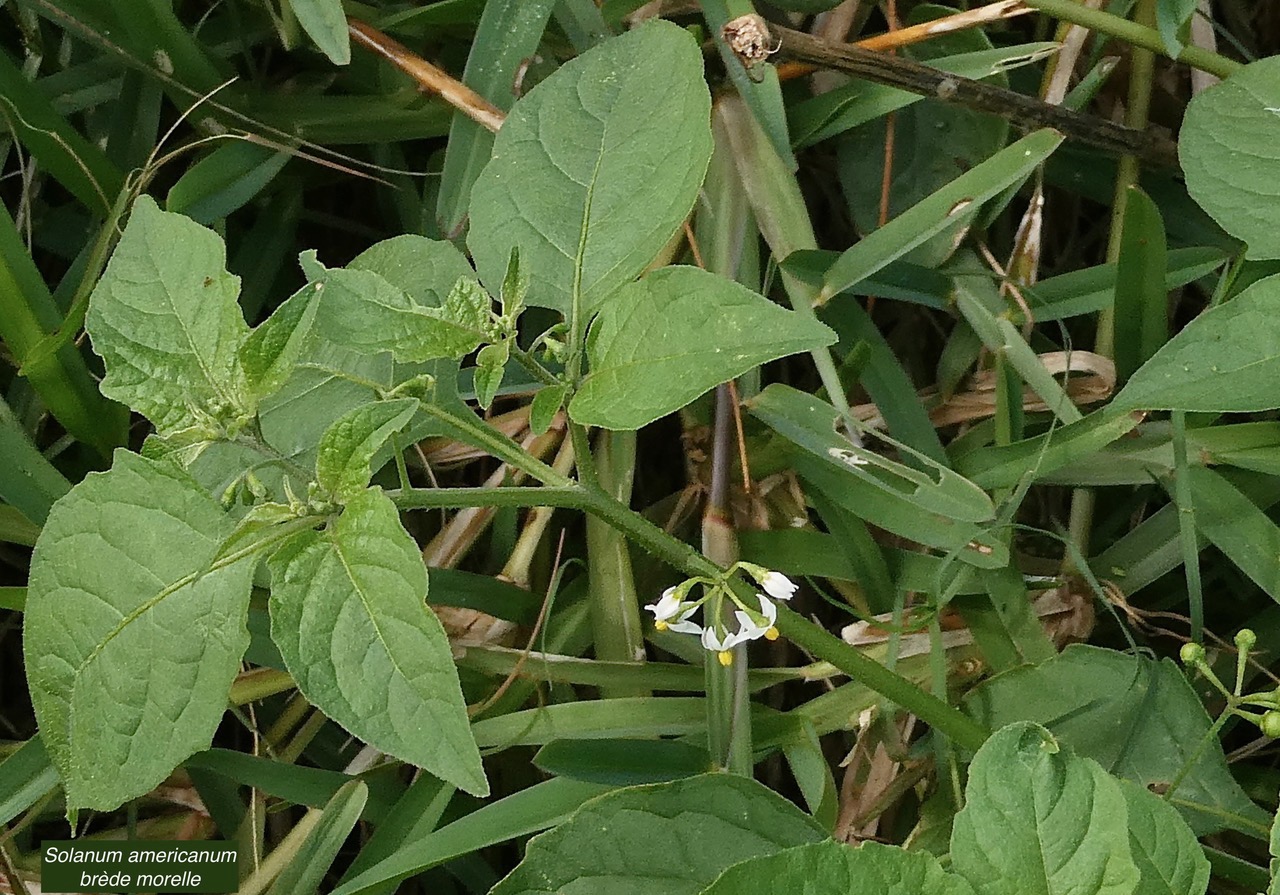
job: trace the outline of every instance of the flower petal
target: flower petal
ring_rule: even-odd
[[[784,575],[775,571],[768,571],[760,580],[761,587],[774,599],[786,601],[792,598],[798,589],[797,585]]]

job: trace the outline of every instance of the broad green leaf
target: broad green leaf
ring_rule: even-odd
[[[591,369],[569,406],[570,415],[578,422],[618,430],[636,429],[684,406],[717,385],[769,361],[833,343],[836,334],[812,318],[785,309],[730,280],[694,268],[677,266],[658,269],[639,281],[622,287],[600,312],[586,343]]]
[[[1130,781],[1121,781],[1121,788],[1126,802],[1131,855],[1140,872],[1140,882],[1133,895],[1203,895],[1207,888],[1210,874],[1210,866],[1194,834],[1174,808],[1167,802],[1151,791]]]
[[[139,197],[118,245],[91,298],[85,325],[97,353],[103,357],[108,372],[101,384],[102,392],[148,417],[161,433],[247,415],[253,408],[237,352],[248,331],[236,299],[240,280],[227,272],[223,241],[212,231],[179,214],[163,212],[149,196]]]
[[[488,790],[443,627],[424,602],[427,590],[426,570],[416,545],[401,525],[395,507],[380,489],[368,489],[353,498],[329,530],[296,535],[272,557],[271,634],[304,696],[338,723],[376,748],[422,768],[474,794],[485,795]]]
[[[624,283],[638,276],[673,236],[692,207],[710,157],[709,99],[698,44],[685,30],[665,21],[652,21],[572,59],[516,103],[494,141],[493,157],[473,186],[468,244],[483,282],[496,293],[514,247],[531,275],[528,303],[571,313],[575,289],[580,293],[584,314]]]
[[[1273,276],[1255,282],[1230,301],[1205,311],[1162,347],[1129,381],[1112,403],[1128,409],[1221,412],[1255,412],[1280,407],[1280,392],[1273,384],[1280,380],[1280,317],[1275,313],[1280,300],[1280,276]]]
[[[1036,723],[1018,723],[1000,729],[985,742],[970,765],[964,808],[955,816],[950,851],[953,869],[986,895],[1131,895],[1140,876],[1129,849],[1125,801],[1118,782],[1093,761],[1077,756]]]
[[[1171,800],[1199,836],[1227,826],[1253,832],[1270,817],[1252,803],[1233,778],[1220,745],[1213,741],[1202,753],[1199,749],[1210,729],[1210,718],[1179,668],[1170,660],[1159,661],[1090,646],[1074,645],[1041,666],[1017,668],[994,677],[975,688],[966,699],[966,710],[992,729],[1019,721],[1033,721],[1046,726],[1064,743],[1117,776],[1145,786],[1167,787],[1188,762],[1192,766]]]
[[[1280,258],[1280,215],[1271,186],[1280,178],[1280,162],[1274,151],[1280,130],[1280,57],[1271,57],[1243,66],[1221,82],[1194,96],[1187,106],[1178,142],[1179,158],[1190,196],[1230,234],[1248,244],[1247,255],[1254,260]]]
[[[440,307],[423,306],[399,287],[372,270],[354,267],[328,269],[318,265],[314,251],[303,252],[304,264],[322,294],[315,325],[322,335],[336,344],[370,354],[390,352],[397,361],[412,363],[439,358],[460,358],[475,349],[488,335],[488,298],[476,282],[464,279],[451,284]]]
[[[563,404],[568,392],[568,385],[552,385],[542,388],[534,397],[530,408],[529,423],[531,431],[538,436],[545,433],[550,427]]]
[[[959,220],[965,219],[973,206],[986,201],[1035,170],[1062,142],[1062,134],[1046,129],[1031,134],[1012,144],[971,169],[859,241],[841,255],[826,273],[818,303],[823,303],[869,276]]]
[[[491,895],[529,895],[552,892],[572,895],[599,892],[602,880],[608,880],[608,895],[682,895],[701,892],[724,869],[744,860],[825,838],[824,830],[797,808],[756,781],[731,775],[707,774],[668,783],[628,788],[593,799],[558,827],[531,840],[518,867],[492,890]]]
[[[361,816],[369,795],[368,786],[361,780],[352,780],[341,787],[326,804],[291,860],[268,891],[268,895],[313,895],[319,888],[331,865]],[[316,815],[310,815],[294,828],[295,832]]]
[[[475,278],[475,273],[463,254],[451,242],[427,239],[413,234],[403,234],[374,244],[360,254],[347,265],[347,269],[373,272],[407,293],[416,304],[428,307],[440,307],[461,278]]]
[[[319,304],[316,288],[305,287],[275,310],[268,319],[252,330],[239,349],[240,363],[244,370],[249,390],[258,400],[277,391],[290,377],[303,353]]]
[[[491,405],[501,386],[506,366],[510,353],[510,342],[505,340],[499,343],[487,345],[478,352],[473,380],[478,403],[482,409],[487,410]]]
[[[91,474],[53,507],[33,556],[25,621],[24,644],[29,684],[44,744],[64,780],[69,806],[110,810],[158,785],[182,759],[208,746],[225,709],[227,693],[249,641],[245,623],[254,561],[246,560],[210,571],[210,562],[233,525],[208,494],[175,466],[119,450],[108,472]]]
[[[262,401],[260,419],[263,435],[271,446],[307,470],[314,469],[314,454],[320,439],[331,424],[347,412],[377,399],[380,391],[391,388],[394,381],[394,364],[389,354],[367,355],[343,348],[319,336],[314,332],[305,343],[302,354],[293,374],[280,389]]]
[[[350,42],[347,28],[346,17],[341,0],[286,0],[303,29],[334,64],[347,65],[351,60]]]
[[[864,841],[857,848],[834,841],[826,841],[790,848],[770,855],[747,860],[728,868],[701,895],[775,895],[784,891],[790,895],[964,895],[972,895],[975,891],[963,877],[945,871],[931,854]]]
[[[340,502],[346,502],[363,491],[371,478],[370,464],[374,456],[392,435],[404,428],[414,416],[418,406],[417,399],[404,398],[370,403],[350,411],[332,424],[321,439],[317,452],[316,473],[318,484]]]

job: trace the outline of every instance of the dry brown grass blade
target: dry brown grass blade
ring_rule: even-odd
[[[948,16],[855,41],[852,45],[863,49],[879,51],[889,51],[929,40],[936,37],[1008,19],[1036,11],[1019,0],[1002,0],[994,3]],[[778,66],[779,78],[785,80],[803,76],[818,71],[818,66],[808,63],[787,62]]]
[[[492,132],[497,132],[505,119],[504,113],[470,88],[439,68],[423,59],[386,34],[355,18],[348,18],[348,31],[354,42],[386,59],[415,80],[422,89],[437,95],[479,124]]]

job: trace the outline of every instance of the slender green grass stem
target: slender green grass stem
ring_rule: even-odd
[[[1185,412],[1175,411],[1172,415],[1172,439],[1174,454],[1174,491],[1175,503],[1178,509],[1179,538],[1188,592],[1191,642],[1202,642],[1204,621],[1203,594],[1199,560],[1199,545],[1196,531],[1194,499],[1191,489],[1187,448]]]
[[[1104,11],[1092,9],[1074,0],[1025,0],[1025,4],[1055,17],[1126,42],[1134,46],[1171,58],[1157,30],[1139,22],[1134,22]],[[1240,63],[1199,47],[1186,46],[1175,59],[1196,68],[1225,78],[1241,67]]]
[[[1154,54],[1164,50],[1158,34],[1152,26],[1155,22],[1155,0],[1138,0],[1134,22],[1094,11],[1073,2],[1064,3],[1073,11],[1106,16],[1129,28],[1153,34],[1155,43],[1130,40],[1133,45],[1125,125],[1144,131],[1148,124],[1154,72]],[[1113,196],[1107,257],[1107,263],[1118,263],[1123,243],[1123,225],[1130,189],[1138,183],[1140,171],[1137,158],[1131,155],[1120,157]],[[1077,488],[1072,495],[1069,519],[1070,539],[1079,546],[1082,554],[1088,556],[1096,499],[1095,491]],[[1094,352],[1108,358],[1114,358],[1114,307],[1106,306],[1098,315]],[[1065,20],[1128,40],[1129,38],[1057,11],[1062,0],[1052,0],[1054,11],[1047,8],[1044,0],[1028,3],[1052,13]]]

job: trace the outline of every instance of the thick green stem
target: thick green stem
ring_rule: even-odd
[[[1058,18],[1124,41],[1133,45],[1171,58],[1158,32],[1155,28],[1102,11],[1089,8],[1075,0],[1024,0],[1025,4]],[[1225,78],[1241,67],[1240,63],[1199,47],[1187,46],[1176,56],[1177,60],[1199,69]]]
[[[982,745],[989,733],[983,725],[941,699],[922,690],[914,684],[866,656],[862,652],[786,607],[779,607],[777,626],[781,634],[803,649],[830,662],[842,671],[928,723],[963,748],[974,751]]]
[[[608,661],[642,662],[645,657],[643,629],[640,618],[639,605],[627,542],[622,532],[598,517],[590,516],[586,521],[589,587],[591,597],[593,634],[596,658]],[[634,432],[606,432],[601,433],[594,456],[595,473],[601,490],[623,507],[629,503],[634,472],[636,440]],[[651,695],[646,687],[633,685],[602,687],[604,697],[639,696]]]

